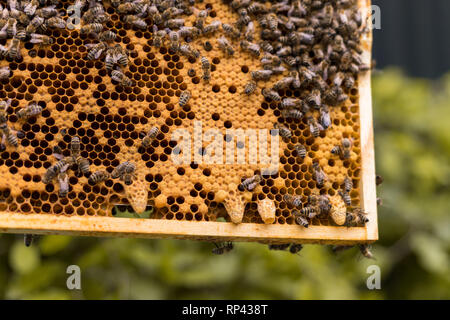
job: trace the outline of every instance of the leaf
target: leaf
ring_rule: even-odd
[[[442,274],[446,274],[449,269],[449,258],[447,253],[441,242],[433,236],[429,235],[425,233],[417,233],[413,235],[411,240],[411,244],[414,250],[418,255],[420,262],[424,268],[430,271]]]
[[[39,246],[43,255],[52,255],[63,250],[68,246],[72,239],[72,237],[66,236],[53,235],[49,235],[42,238],[39,243]]]
[[[22,242],[16,241],[11,249],[9,257],[9,261],[11,268],[15,271],[20,274],[25,274],[30,272],[36,268],[40,263],[40,256],[38,251],[35,246],[26,247]]]

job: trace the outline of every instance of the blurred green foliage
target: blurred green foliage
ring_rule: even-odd
[[[384,177],[384,183],[378,187],[378,194],[383,200],[383,206],[379,207],[380,240],[372,247],[377,261],[362,259],[356,248],[335,256],[328,246],[307,245],[299,255],[269,251],[266,246],[254,243],[238,243],[234,251],[224,256],[214,256],[210,253],[213,244],[193,241],[169,240],[113,239],[54,236],[43,236],[30,248],[24,247],[22,236],[0,235],[0,297],[8,299],[322,299],[413,299],[450,298],[449,248],[450,240],[450,162],[450,75],[437,82],[407,78],[399,70],[387,70],[373,78],[374,115],[377,173]],[[73,264],[81,266],[82,289],[69,291],[66,287],[66,268]],[[366,286],[367,267],[373,263],[381,267],[381,290],[368,290]]]

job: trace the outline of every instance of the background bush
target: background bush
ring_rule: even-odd
[[[437,82],[406,78],[399,70],[388,70],[373,77],[374,117],[377,173],[383,176],[385,181],[378,189],[378,194],[383,200],[383,206],[379,208],[380,240],[372,247],[377,261],[362,260],[357,249],[352,249],[337,256],[333,255],[328,246],[308,245],[298,255],[269,251],[265,245],[249,243],[237,243],[235,251],[223,256],[211,256],[212,244],[192,241],[90,238],[81,237],[44,236],[31,248],[24,247],[22,236],[2,234],[0,238],[0,298],[7,299],[218,299],[411,299],[450,298],[449,250],[450,238],[450,127],[450,74]],[[66,290],[66,267],[72,264],[80,265],[82,272],[82,290]],[[366,285],[366,267],[372,264],[380,265],[382,275],[381,290],[367,290]]]

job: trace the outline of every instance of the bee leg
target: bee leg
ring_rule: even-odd
[[[0,151],[4,151],[6,148],[5,139],[6,141],[6,136],[4,133],[1,140],[0,149]]]

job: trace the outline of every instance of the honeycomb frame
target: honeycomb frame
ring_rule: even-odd
[[[236,225],[230,222],[202,221],[183,221],[159,219],[131,219],[106,216],[69,216],[49,214],[25,214],[6,211],[0,212],[0,232],[7,233],[55,234],[90,236],[137,237],[144,238],[170,238],[215,241],[256,241],[264,243],[279,243],[288,242],[334,244],[347,244],[367,242],[372,242],[378,240],[377,212],[375,186],[375,176],[370,73],[367,72],[358,76],[359,133],[361,161],[359,191],[359,200],[361,208],[368,213],[369,222],[363,227],[345,227],[325,225],[311,225],[307,230],[295,224],[281,224],[243,223]],[[365,63],[370,63],[372,38],[371,32],[362,39],[362,46],[364,50],[362,58]],[[367,12],[370,5],[370,0],[358,0],[359,5],[363,12]]]

